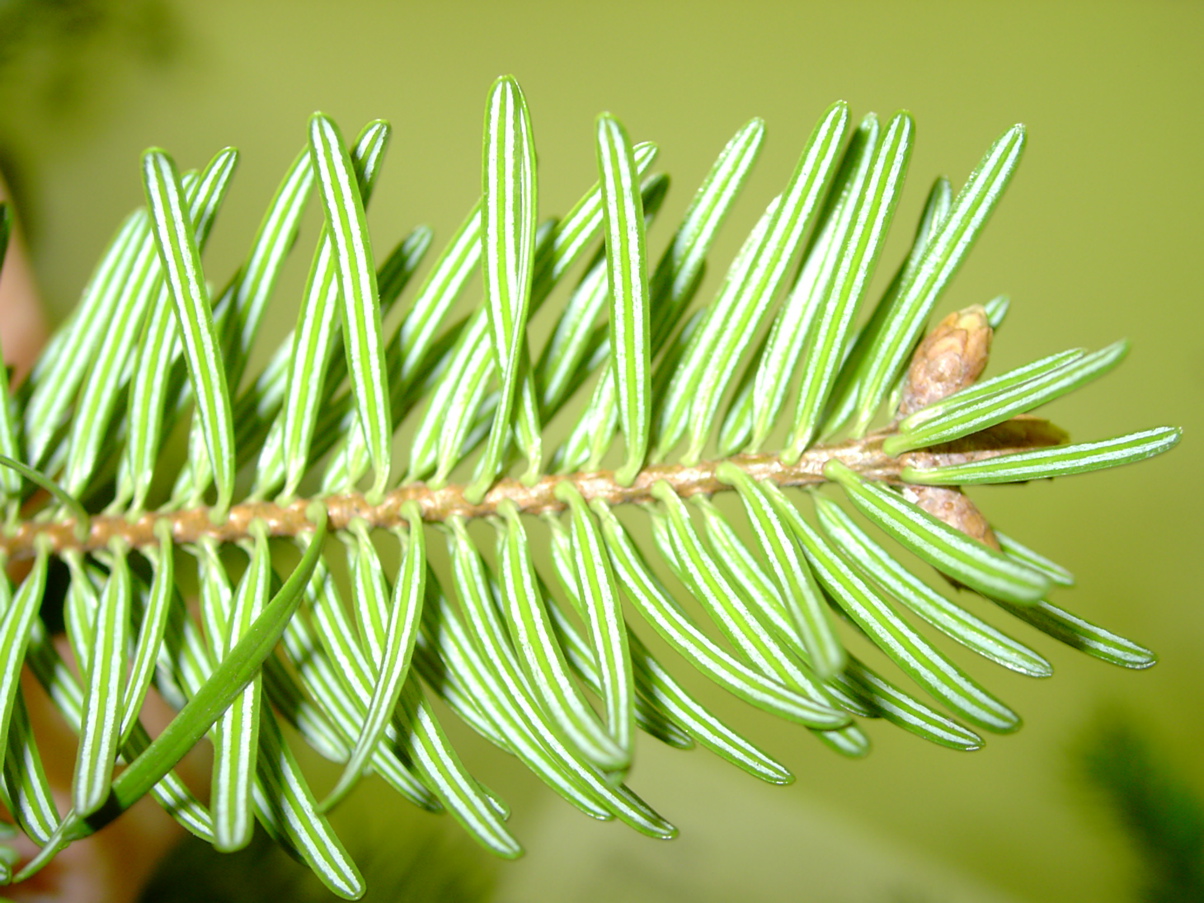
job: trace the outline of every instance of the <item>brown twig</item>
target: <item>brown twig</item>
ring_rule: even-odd
[[[651,487],[663,479],[682,497],[731,490],[714,475],[719,461],[705,461],[695,465],[653,465],[642,470],[630,487],[618,485],[611,471],[546,476],[530,487],[510,478],[499,481],[478,505],[468,502],[460,484],[435,489],[418,482],[391,491],[375,506],[358,493],[326,497],[316,500],[326,507],[331,530],[343,530],[357,518],[374,528],[403,527],[401,508],[406,501],[415,501],[427,522],[441,522],[453,517],[476,518],[493,516],[504,499],[512,500],[521,513],[538,514],[563,510],[564,505],[554,496],[557,483],[571,480],[586,500],[601,499],[610,504],[651,502]],[[156,545],[155,525],[166,520],[176,543],[192,543],[206,537],[225,543],[248,538],[251,521],[262,520],[273,537],[297,536],[314,528],[304,513],[313,500],[300,498],[287,503],[249,502],[233,506],[224,522],[214,524],[209,508],[148,512],[134,519],[118,515],[92,516],[90,531],[82,541],[75,536],[75,520],[25,521],[0,539],[0,552],[11,561],[33,557],[40,542],[57,554],[73,549],[84,552],[105,548],[117,536],[134,548]],[[781,487],[815,485],[826,482],[822,474],[826,461],[836,458],[867,479],[899,484],[903,462],[882,452],[885,431],[861,439],[810,449],[791,467],[770,455],[739,455],[730,460],[757,480],[768,480]],[[1045,421],[1018,418],[958,441],[907,456],[909,465],[931,467],[962,463],[1064,442],[1064,435]]]

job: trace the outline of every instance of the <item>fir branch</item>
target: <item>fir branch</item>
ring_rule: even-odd
[[[364,214],[390,132],[373,121],[350,148],[327,116],[311,118],[308,146],[287,171],[242,269],[211,304],[200,256],[232,176],[236,152],[221,151],[203,172],[183,174],[157,149],[143,161],[149,208],[126,219],[74,314],[15,393],[0,378],[0,564],[33,561],[16,588],[0,575],[0,797],[42,850],[19,879],[150,792],[186,828],[224,851],[249,843],[252,816],[344,898],[363,894],[363,882],[323,814],[370,771],[423,810],[447,810],[492,854],[519,856],[504,804],[468,771],[440,722],[433,696],[481,737],[517,757],[555,792],[593,818],[617,818],[648,837],[671,838],[677,830],[629,788],[635,726],[680,749],[696,742],[761,780],[788,784],[790,772],[711,713],[638,636],[643,625],[721,689],[801,726],[833,752],[856,759],[870,750],[863,719],[880,718],[927,741],[967,752],[984,744],[976,730],[1015,731],[1020,716],[930,642],[908,612],[986,660],[1036,678],[1051,673],[1047,659],[921,581],[880,538],[863,531],[821,485],[827,482],[901,548],[1056,640],[1123,668],[1150,667],[1154,653],[1050,602],[1047,596],[1074,583],[1066,570],[994,529],[960,486],[1059,477],[1150,458],[1176,445],[1180,431],[1167,426],[1080,444],[1029,412],[1117,366],[1128,345],[1062,353],[980,382],[1007,299],[954,313],[921,342],[925,322],[993,212],[1021,157],[1023,128],[1008,129],[957,196],[938,178],[908,254],[882,297],[862,311],[902,191],[914,136],[910,116],[866,117],[847,143],[848,106],[837,102],[822,116],[785,188],[744,241],[712,301],[691,311],[715,236],[745,184],[765,131],[754,119],[725,146],[655,266],[650,229],[669,180],[647,170],[656,154],[607,113],[597,121],[598,181],[563,218],[537,225],[537,170],[531,114],[515,80],[501,77],[489,93],[480,199],[440,254],[391,335],[383,327],[432,240],[420,227],[378,265]],[[252,342],[314,185],[325,216],[293,333],[261,372],[246,374]],[[80,738],[71,813],[58,819],[17,685],[26,662]],[[65,561],[70,577],[62,612],[76,665],[61,660],[39,611],[52,557]],[[875,671],[844,647],[842,614],[942,711]],[[199,801],[171,770],[205,736],[216,746],[210,803]],[[321,805],[279,721],[343,771]],[[577,263],[587,264],[541,348],[527,326]],[[181,711],[154,741],[138,719],[151,686]],[[544,462],[545,427],[576,395],[583,399],[563,446]],[[479,266],[485,297],[463,320],[444,322]],[[641,548],[612,509],[632,506],[651,522],[654,542]],[[269,602],[279,546],[296,545],[302,562]],[[192,414],[184,464],[163,451],[171,424]],[[406,478],[394,479],[393,441],[413,411]],[[709,496],[737,491],[752,530],[738,526]],[[450,574],[429,559],[432,523],[451,551]],[[144,503],[171,465],[179,468],[164,501],[148,511]],[[199,613],[179,597],[182,573],[196,575]],[[481,555],[470,519],[493,531],[496,554]],[[401,544],[400,571],[385,574],[385,542]],[[626,454],[617,473],[599,468],[622,441]],[[350,587],[330,576],[341,544]],[[236,474],[255,460],[254,480],[240,497]],[[248,559],[240,580],[231,578],[230,554]]]

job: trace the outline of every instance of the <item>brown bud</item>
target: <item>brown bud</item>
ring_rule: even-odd
[[[1028,415],[1022,414],[968,436],[900,455],[899,460],[902,464],[922,469],[966,463],[985,451],[1015,451],[1056,446],[1065,443],[1069,438],[1066,432],[1049,421]]]
[[[988,359],[993,332],[983,306],[975,305],[945,317],[921,342],[913,356],[898,411],[901,418],[974,383],[984,370]]]
[[[957,488],[913,485],[904,487],[903,497],[916,504],[925,511],[965,534],[997,550],[1000,545],[986,518],[968,496]]]
[[[948,315],[922,340],[913,357],[898,409],[898,416],[903,417],[973,384],[986,367],[993,333],[983,307],[976,305]],[[902,492],[905,498],[952,527],[993,548],[999,549],[999,543],[985,517],[973,502],[956,487],[906,486]],[[913,456],[905,455],[901,458],[906,461]]]

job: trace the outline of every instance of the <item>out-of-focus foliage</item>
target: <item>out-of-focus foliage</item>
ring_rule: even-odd
[[[30,163],[12,146],[8,133],[15,118],[14,109],[33,114],[50,124],[87,115],[89,108],[115,101],[105,90],[114,72],[130,61],[145,71],[163,70],[176,57],[182,45],[182,35],[169,3],[162,0],[5,0],[0,3],[0,108],[7,112],[0,116],[0,169],[28,230],[37,220],[37,209],[26,202],[26,171]]]
[[[139,903],[257,903],[264,900],[286,900],[292,903],[324,903],[332,898],[315,875],[297,867],[287,854],[260,832],[248,848],[233,854],[222,854],[192,836],[182,842],[162,864],[139,897]],[[391,903],[476,903],[492,899],[496,880],[496,865],[470,856],[465,843],[431,834],[423,838],[379,836],[351,838],[350,844],[372,888],[372,898]]]
[[[0,86],[7,91],[36,92],[40,101],[62,108],[78,102],[94,84],[93,54],[130,55],[147,64],[162,65],[171,60],[180,40],[169,6],[161,0],[130,0],[121,3],[110,0],[8,0],[0,6]]]
[[[1155,740],[1124,715],[1113,712],[1099,718],[1085,734],[1080,756],[1083,774],[1110,809],[1139,858],[1141,874],[1140,899],[1146,903],[1190,903],[1204,899],[1204,801],[1188,779],[1158,749]]]

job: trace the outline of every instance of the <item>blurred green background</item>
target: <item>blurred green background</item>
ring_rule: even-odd
[[[648,741],[640,749],[632,785],[680,827],[681,839],[665,845],[578,816],[517,767],[468,742],[468,759],[515,806],[514,828],[529,850],[518,864],[495,866],[448,825],[384,801],[375,784],[359,790],[340,819],[356,849],[421,849],[430,869],[481,872],[498,900],[1135,900],[1142,864],[1130,837],[1082,776],[1080,749],[1106,725],[1128,722],[1187,792],[1204,793],[1202,531],[1201,391],[1204,387],[1204,241],[1204,4],[1193,0],[1130,2],[783,2],[431,3],[300,0],[25,4],[24,20],[8,0],[6,56],[0,60],[0,151],[20,202],[44,299],[56,317],[68,312],[118,220],[141,199],[138,154],[152,143],[169,149],[183,167],[200,165],[225,144],[242,149],[241,168],[206,257],[218,282],[236,265],[284,168],[304,144],[307,115],[321,108],[352,134],[369,118],[389,118],[396,132],[369,219],[386,246],[420,222],[446,237],[478,195],[482,102],[495,75],[515,73],[530,101],[541,168],[542,214],[562,213],[594,178],[593,119],[603,109],[618,115],[636,140],[656,140],[673,183],[655,248],[727,138],[753,115],[766,119],[770,135],[756,173],[718,249],[722,260],[782,183],[819,113],[836,98],[849,100],[855,114],[912,110],[918,132],[908,189],[882,271],[894,270],[932,178],[943,173],[958,187],[990,143],[1014,121],[1028,124],[1029,149],[1009,194],[943,302],[947,311],[1009,292],[1014,307],[996,343],[993,372],[1053,351],[1131,337],[1134,351],[1118,373],[1047,410],[1075,438],[1089,440],[1168,422],[1185,426],[1184,443],[1164,460],[1078,479],[977,492],[975,497],[996,525],[1076,572],[1080,584],[1057,601],[1156,650],[1162,661],[1147,673],[1122,672],[1014,627],[1052,659],[1058,674],[1040,684],[978,662],[969,667],[1025,716],[1026,727],[972,755],[943,752],[899,732],[872,729],[877,749],[859,764],[837,759],[791,727],[719,700],[719,711],[785,761],[800,779],[788,789],[765,787],[704,753],[675,753]],[[305,264],[295,260],[290,278],[299,286]],[[290,307],[275,329],[292,325]]]

